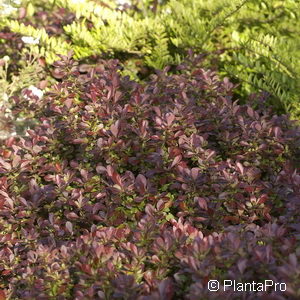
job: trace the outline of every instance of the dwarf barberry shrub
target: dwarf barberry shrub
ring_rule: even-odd
[[[0,288],[14,299],[241,299],[241,292],[230,289],[213,293],[206,288],[209,279],[262,282],[267,279],[287,284],[287,292],[270,290],[243,293],[244,299],[298,299],[300,295],[299,262],[299,219],[300,179],[297,155],[300,138],[300,129],[284,115],[279,117],[263,106],[256,111],[249,105],[239,105],[231,100],[235,86],[225,78],[222,82],[213,71],[198,68],[191,73],[168,76],[167,69],[152,76],[148,82],[140,84],[119,75],[117,60],[104,61],[84,72],[79,72],[79,67],[68,54],[55,63],[62,79],[41,99],[31,94],[30,102],[16,96],[13,107],[14,113],[29,110],[40,122],[23,137],[11,137],[1,143],[0,176]]]

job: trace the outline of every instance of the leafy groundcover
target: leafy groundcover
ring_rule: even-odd
[[[54,65],[60,70],[62,77],[42,99],[29,93],[13,97],[13,113],[26,110],[40,120],[36,127],[27,131],[27,135],[11,137],[1,142],[0,177],[0,299],[131,299],[146,300],[190,299],[300,299],[300,223],[300,185],[299,162],[300,129],[284,115],[279,117],[264,105],[264,95],[252,95],[250,100],[261,104],[256,111],[249,105],[240,105],[232,99],[235,86],[226,79],[220,81],[213,71],[195,68],[192,73],[168,75],[167,69],[152,76],[150,80],[143,84],[132,81],[127,77],[120,77],[116,60],[101,61],[97,66],[81,74],[71,56],[64,56]],[[237,284],[256,282],[256,286],[242,291],[233,286],[225,288],[225,279]],[[209,280],[219,280],[219,291],[209,291]],[[275,285],[266,289],[265,280]]]

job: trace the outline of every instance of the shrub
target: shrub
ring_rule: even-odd
[[[270,108],[254,110],[248,105],[239,105],[231,100],[235,86],[227,79],[219,80],[214,71],[198,68],[191,73],[167,76],[167,69],[152,76],[148,82],[141,84],[119,75],[117,60],[104,61],[82,74],[70,54],[55,63],[63,78],[42,99],[30,94],[30,102],[19,96],[14,97],[13,111],[17,114],[22,110],[29,110],[41,121],[23,137],[11,137],[1,143],[0,176],[0,268],[1,288],[14,299],[221,299],[241,299],[241,292],[230,289],[213,293],[208,291],[207,283],[209,279],[264,282],[265,279],[287,284],[288,289],[285,293],[280,291],[245,292],[245,299],[297,299],[300,295],[299,266],[299,216],[300,178],[297,158],[300,130],[285,116],[272,115]]]

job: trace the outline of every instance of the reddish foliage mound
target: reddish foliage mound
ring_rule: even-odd
[[[30,101],[16,97],[14,111],[28,109],[40,119],[40,124],[24,138],[12,137],[2,143],[0,166],[0,286],[15,299],[221,299],[297,299],[300,295],[299,260],[299,231],[300,177],[295,158],[299,144],[300,132],[285,116],[272,116],[265,110],[254,111],[249,105],[232,104],[233,84],[225,80],[220,82],[213,72],[197,69],[190,75],[177,75],[167,76],[165,71],[155,76],[147,84],[141,85],[118,76],[117,61],[108,61],[80,76],[76,66],[70,57],[63,57],[55,66],[61,69],[62,79],[42,101],[32,96]],[[266,280],[287,284],[287,291],[268,289],[242,292],[228,288],[215,293],[208,290],[207,284],[210,279],[219,280],[222,286],[224,280],[262,283]]]

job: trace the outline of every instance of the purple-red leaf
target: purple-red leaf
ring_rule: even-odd
[[[141,174],[140,174],[136,177],[135,181],[135,185],[137,189],[140,194],[144,194],[146,190],[147,184],[147,180],[145,176]]]
[[[73,226],[71,222],[69,221],[66,222],[66,227],[67,231],[71,234],[73,234]]]
[[[158,210],[163,210],[165,206],[164,201],[163,200],[159,200],[156,206]]]
[[[174,159],[170,167],[171,168],[178,164],[182,159],[182,155],[177,155]]]
[[[112,124],[110,128],[111,131],[114,136],[117,137],[119,133],[120,125],[120,121],[118,121],[120,120],[116,121],[116,123]]]
[[[239,171],[243,176],[244,174],[244,169],[243,165],[239,162],[237,162],[236,165]]]
[[[254,118],[254,113],[253,109],[249,106],[247,108],[247,114],[252,118]]]
[[[171,125],[175,119],[175,115],[172,113],[167,113],[166,116],[167,125],[170,126],[171,126]]]
[[[208,209],[207,204],[207,202],[205,198],[201,197],[194,197],[194,201],[198,203],[199,207],[204,210],[207,210]]]

